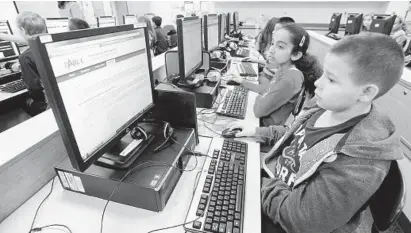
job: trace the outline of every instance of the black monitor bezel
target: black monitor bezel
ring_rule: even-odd
[[[113,18],[114,20],[115,25],[114,26],[117,26],[117,22],[116,17],[112,16],[100,16],[96,17],[97,19],[97,27],[100,28],[100,18]],[[109,26],[112,27],[113,27],[113,26]]]
[[[239,14],[236,10],[234,13],[233,11],[233,29],[236,33],[239,29]]]
[[[208,18],[211,17],[217,17],[218,21],[219,19],[219,16],[216,14],[207,14],[209,15],[204,15],[203,23],[204,27],[204,35],[203,33],[204,40],[203,38],[204,46],[204,50],[209,52],[213,50],[218,47],[218,44],[215,46],[211,48],[208,48]],[[218,37],[218,42],[219,44],[220,42],[220,37]],[[218,32],[218,36],[219,36],[220,32],[219,30]],[[221,27],[218,27],[218,31],[220,28]],[[216,23],[218,24],[220,22]]]
[[[18,57],[21,53],[21,52],[18,45],[14,42],[9,42],[11,45],[13,49],[14,53],[15,52],[14,49],[15,47],[17,51],[17,53],[18,54],[16,54],[12,56],[1,58],[1,62],[3,62],[11,60],[17,59]],[[0,22],[5,23],[6,23],[7,26],[9,30],[11,35],[13,35],[13,33],[12,29],[8,20],[0,20]],[[12,46],[14,45],[14,47]]]
[[[339,30],[340,25],[342,16],[342,13],[333,13],[331,18],[330,21],[328,28],[329,29],[331,33],[333,33],[337,34]],[[333,20],[334,16],[336,17],[335,22],[335,26],[333,27],[331,27],[333,23],[332,18]]]
[[[153,75],[151,57],[149,50],[148,31],[146,27],[139,27],[132,25],[124,25],[120,26],[98,28],[60,33],[56,34],[47,34],[34,37],[29,40],[30,48],[32,49],[42,82],[43,82],[49,104],[52,108],[56,121],[71,163],[74,169],[82,172],[89,167],[110,148],[112,148],[126,133],[128,128],[134,125],[138,120],[142,116],[154,107],[155,99]],[[149,73],[152,91],[153,103],[146,108],[143,112],[135,116],[123,125],[112,138],[98,149],[84,161],[81,155],[65,108],[50,61],[48,55],[45,44],[52,42],[56,42],[75,39],[85,38],[94,36],[107,35],[113,33],[123,32],[137,30],[144,28],[144,32],[145,36]]]
[[[126,24],[125,20],[127,16],[134,16],[136,19],[137,22],[137,16],[136,15],[132,15],[126,14],[128,15],[123,15],[123,24],[126,25]]]
[[[379,33],[381,33],[389,36],[391,34],[393,26],[395,22],[397,15],[381,14],[375,14],[373,17],[373,19],[370,28],[370,32]],[[383,27],[383,31],[379,30],[375,30],[375,25],[377,22],[381,22],[380,19],[376,19],[376,17],[387,17],[383,19],[384,23]],[[389,27],[387,29],[387,23]]]
[[[231,14],[229,13],[227,13],[226,20],[226,34],[229,35],[230,35],[231,31],[230,32],[231,28],[231,24],[230,26],[231,22],[231,18],[230,20]]]
[[[357,34],[361,31],[361,29],[363,22],[363,14],[361,13],[348,13],[347,16],[346,24],[345,29],[345,33],[350,35]],[[348,25],[349,25],[348,20],[350,20],[350,16],[353,15],[354,15],[354,22],[352,24],[352,32],[347,31],[349,30]],[[359,23],[358,27],[355,27],[356,22],[358,25]]]
[[[178,36],[177,48],[179,63],[179,76],[180,80],[184,80],[188,77],[192,75],[195,71],[201,67],[203,63],[203,56],[201,53],[201,61],[190,70],[187,75],[185,74],[184,53],[183,28],[183,21],[187,21],[200,19],[200,27],[202,27],[202,19],[197,16],[192,16],[194,17],[186,17],[177,19],[177,38]],[[201,40],[203,39],[203,35],[202,35],[201,36]],[[201,31],[200,29],[201,33],[202,34],[202,30]],[[203,42],[200,43],[203,44]]]

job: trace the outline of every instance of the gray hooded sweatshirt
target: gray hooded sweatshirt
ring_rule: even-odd
[[[302,125],[315,113],[321,109],[310,109],[300,117],[287,129],[281,126],[272,126],[265,128],[257,128],[257,134],[265,138],[270,138],[269,143],[277,142],[262,162],[265,170],[270,174],[271,178],[263,178],[261,193],[262,197],[262,210],[275,224],[280,225],[287,233],[337,233],[354,232],[362,221],[363,211],[367,201],[380,186],[390,167],[390,161],[403,158],[399,138],[396,134],[395,128],[390,119],[373,105],[369,114],[362,119],[352,128],[350,132],[342,135],[333,135],[307,150],[298,160],[300,168],[295,176],[293,188],[282,180],[275,171],[277,159],[285,156],[281,153],[285,143],[289,142],[288,138],[293,137],[298,128]]]

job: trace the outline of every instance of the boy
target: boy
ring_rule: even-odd
[[[242,128],[242,132],[235,136],[259,136],[270,139],[270,143],[277,142],[262,162],[265,171],[270,178],[262,177],[262,197],[263,229],[270,232],[316,233],[329,232],[355,232],[362,220],[368,200],[379,187],[389,170],[391,161],[401,159],[400,143],[391,120],[376,106],[372,102],[390,90],[402,76],[404,57],[401,47],[387,35],[366,33],[347,37],[333,45],[324,60],[324,75],[315,82],[318,107],[309,110],[295,121],[287,130],[282,126],[272,126],[265,128],[255,128],[238,125],[231,128]]]
[[[167,37],[166,33],[164,31],[161,26],[162,22],[162,18],[158,16],[154,16],[152,19],[152,20],[154,23],[155,28],[154,28],[156,35],[157,39],[155,49],[155,55],[157,55],[163,53],[167,51],[169,46],[168,47]]]
[[[19,56],[19,61],[21,65],[21,70],[22,78],[26,85],[28,90],[31,97],[26,103],[27,105],[25,109],[29,115],[34,116],[46,110],[47,105],[42,85],[40,80],[40,76],[36,66],[34,57],[31,50],[28,49]],[[39,15],[35,13],[31,12],[22,12],[17,16],[16,20],[17,26],[22,37],[23,37],[28,41],[29,38],[35,35],[45,33],[46,31],[46,27],[45,20]]]

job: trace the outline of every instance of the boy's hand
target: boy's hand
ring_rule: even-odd
[[[230,129],[230,131],[236,128],[243,130],[235,135],[237,137],[246,137],[255,136],[256,131],[256,127],[245,124],[247,123],[241,122],[236,122],[232,124],[229,129]]]
[[[230,78],[229,80],[231,80],[237,83],[242,84],[243,82],[243,78],[233,74]]]

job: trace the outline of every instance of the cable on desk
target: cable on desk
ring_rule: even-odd
[[[151,233],[160,231],[165,230],[171,229],[174,228],[185,225],[186,224],[192,223],[192,222],[196,221],[201,218],[201,216],[191,221],[182,223],[183,224],[179,224],[168,227],[166,227],[158,229],[152,230],[146,233]]]
[[[107,207],[112,197],[118,189],[121,184],[131,172],[132,172],[138,169],[136,168],[142,168],[142,167],[143,165],[150,164],[150,165],[143,167],[143,168],[159,166],[165,166],[174,168],[183,172],[186,171],[192,171],[197,167],[198,161],[196,157],[196,164],[194,168],[186,170],[184,169],[179,168],[171,164],[169,164],[157,161],[145,161],[137,165],[128,171],[118,183],[117,185],[110,195],[105,205],[102,213],[101,220],[100,233],[104,232],[103,231],[103,225],[104,215]]]
[[[32,229],[32,232],[39,232],[43,229],[53,227],[62,227],[68,230],[68,232],[72,233],[71,229],[65,225],[61,224],[52,224],[44,226],[40,227],[37,227]]]

